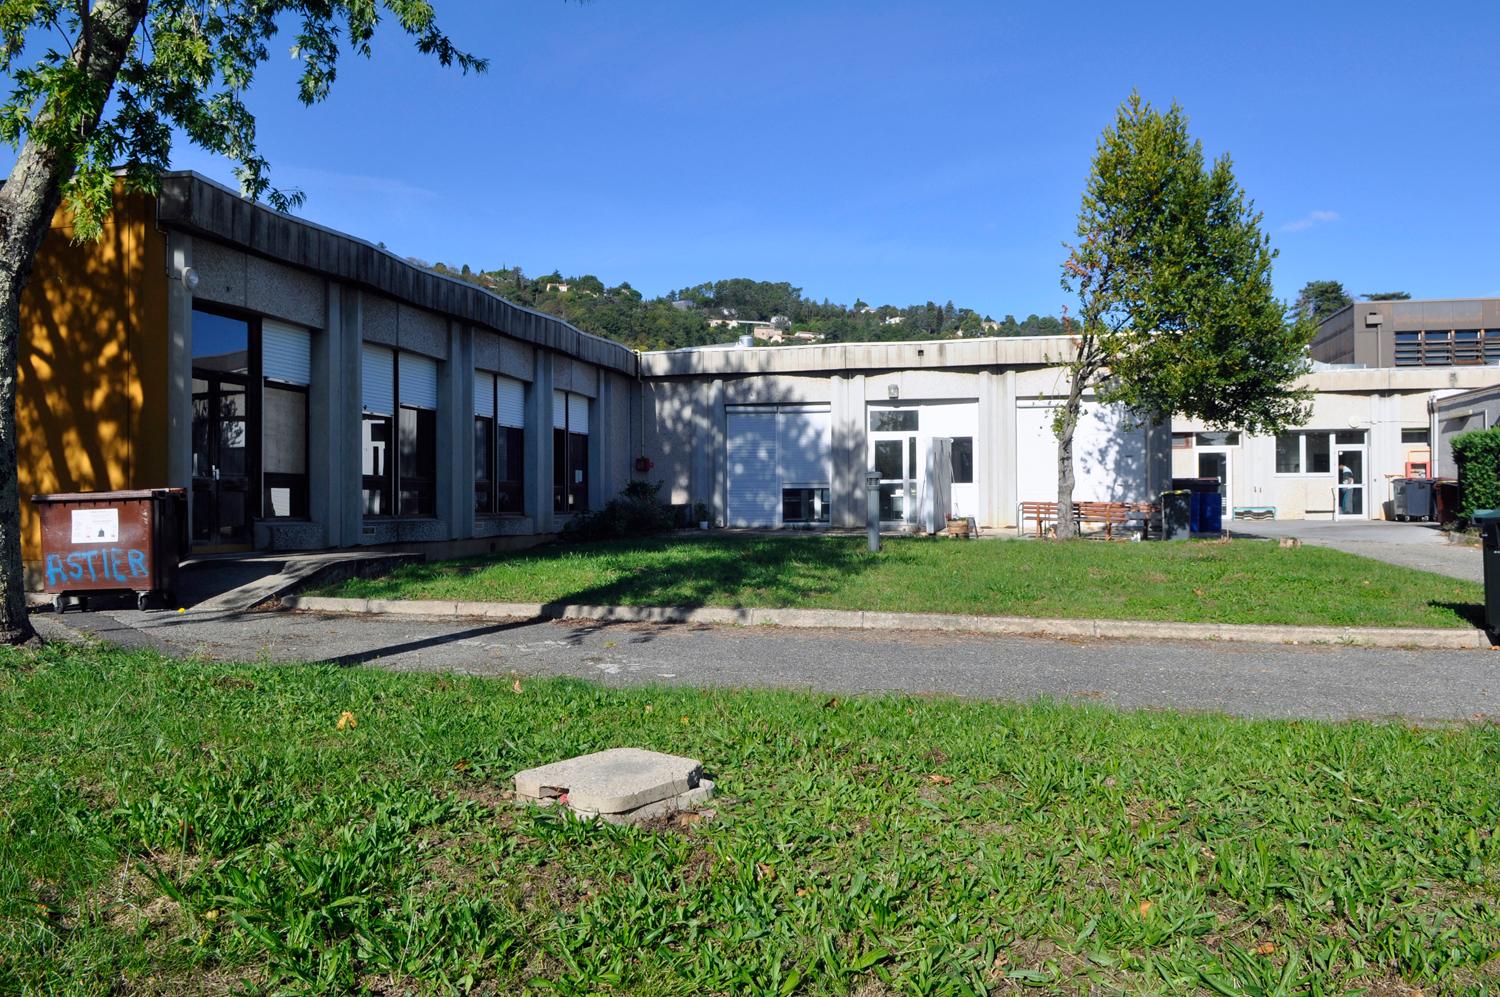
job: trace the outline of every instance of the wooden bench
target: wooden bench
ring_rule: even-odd
[[[1074,502],[1074,521],[1081,527],[1089,524],[1102,525],[1106,539],[1113,539],[1116,526],[1140,525],[1143,536],[1148,535],[1153,522],[1159,513],[1154,503],[1089,502]],[[1057,502],[1022,502],[1019,527],[1022,534],[1026,532],[1028,523],[1035,522],[1037,538],[1045,537],[1048,524],[1055,528],[1058,517]]]

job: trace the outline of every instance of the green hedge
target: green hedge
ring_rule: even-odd
[[[1465,519],[1470,519],[1476,510],[1500,508],[1500,427],[1464,433],[1454,437],[1451,445],[1458,472],[1460,504],[1459,514]]]

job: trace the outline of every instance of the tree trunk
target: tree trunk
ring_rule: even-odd
[[[63,187],[75,170],[77,149],[95,132],[104,110],[103,105],[90,109],[69,108],[70,116],[80,118],[67,148],[48,147],[28,136],[0,193],[0,582],[5,588],[0,604],[0,643],[22,643],[35,636],[27,614],[22,557],[17,452],[16,392],[18,351],[22,348],[20,321],[20,298],[30,278],[37,251],[61,202]],[[130,49],[131,41],[146,13],[146,0],[101,0],[86,19],[69,59],[96,80],[107,83],[106,98]],[[38,112],[38,125],[57,111],[50,103]]]
[[[1057,467],[1058,483],[1056,535],[1058,539],[1075,539],[1078,535],[1078,526],[1074,513],[1075,469],[1073,455],[1074,436],[1081,413],[1083,392],[1087,381],[1087,374],[1075,367],[1071,372],[1069,392],[1062,408],[1057,415],[1054,428],[1057,439]]]

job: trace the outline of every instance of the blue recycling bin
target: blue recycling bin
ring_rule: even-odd
[[[1194,492],[1191,497],[1190,516],[1190,526],[1191,532],[1218,536],[1222,531],[1222,496],[1216,491],[1212,492]]]

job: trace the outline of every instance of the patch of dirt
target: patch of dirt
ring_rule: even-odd
[[[213,684],[216,688],[231,690],[243,690],[252,691],[258,688],[257,684],[253,681],[245,678],[229,675],[223,675],[214,680]]]
[[[480,806],[497,809],[510,806],[514,801],[514,791],[487,783],[475,783],[458,787],[453,790],[453,796],[464,801],[474,803]]]

